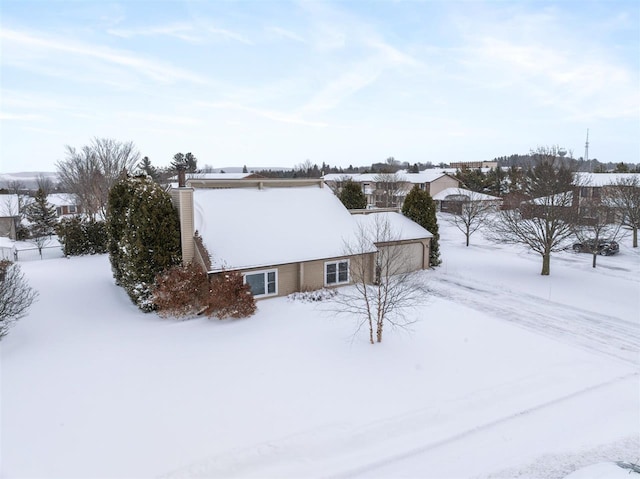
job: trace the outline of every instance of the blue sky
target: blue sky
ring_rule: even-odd
[[[605,161],[640,162],[640,3],[636,1],[491,2],[385,1],[131,1],[121,2],[1,0],[0,59],[0,172],[55,171],[55,162],[65,157],[65,144],[79,148],[98,136],[133,142],[157,166],[167,165],[176,152],[193,152],[201,166],[293,166],[306,160],[340,166],[371,164],[391,157],[407,162],[485,160],[514,153],[525,153],[540,146],[559,145],[583,157],[586,129],[590,131],[589,157]]]

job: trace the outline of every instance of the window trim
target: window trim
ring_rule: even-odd
[[[350,264],[350,258],[336,260],[332,261],[328,261],[324,263],[324,286],[327,287],[337,286],[349,284],[351,283]],[[336,265],[336,283],[328,283],[327,278],[327,269],[329,265]],[[347,281],[339,281],[339,263],[347,263]]]
[[[276,296],[278,295],[278,268],[269,269],[253,271],[243,272],[243,283],[247,285],[247,281],[246,277],[249,275],[257,275],[262,274],[265,288],[265,294],[254,295],[255,298],[262,298]],[[268,292],[268,273],[275,273],[275,292],[271,293]]]

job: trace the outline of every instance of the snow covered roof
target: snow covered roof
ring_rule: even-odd
[[[610,185],[615,183],[621,179],[632,178],[640,178],[640,173],[599,173],[579,172],[575,173],[576,183],[580,185],[599,187]]]
[[[192,174],[187,174],[186,177],[187,180],[192,179],[220,179],[224,180],[241,179],[245,178],[252,175],[254,173],[194,173]]]
[[[75,205],[77,204],[77,199],[74,194],[64,193],[55,193],[47,195],[47,202],[56,207],[62,206]]]
[[[459,188],[447,188],[433,196],[433,200],[446,200],[449,195],[473,197],[473,201],[501,201],[501,198],[465,189]]]
[[[342,256],[345,250],[345,242],[354,242],[356,238],[355,220],[329,188],[320,188],[317,184],[313,186],[246,188],[194,188],[194,217],[195,225],[212,257],[213,269],[223,268],[234,269],[266,266]]]
[[[19,199],[18,195],[14,194],[4,194],[0,196],[0,217],[11,217],[19,215]]]
[[[432,238],[433,236],[429,231],[400,213],[396,212],[377,212],[371,209],[372,213],[360,214],[354,214],[353,217],[359,225],[363,227],[365,231],[375,231],[377,225],[381,221],[389,225],[390,233],[389,241],[399,241]]]
[[[554,195],[535,198],[529,201],[530,203],[547,206],[561,206],[568,207],[572,205],[573,199],[573,191],[567,191],[569,192],[559,193]]]
[[[430,183],[446,175],[446,173],[438,169],[430,169],[415,173],[409,173],[405,170],[400,170],[395,174],[401,181],[405,181],[413,184]],[[380,177],[386,175],[385,173],[366,173],[364,174],[327,174],[322,178],[326,181],[339,181],[345,178],[350,178],[354,181],[361,183],[366,182],[375,182],[379,181]]]

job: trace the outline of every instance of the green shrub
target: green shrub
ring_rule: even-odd
[[[125,289],[134,303],[142,310],[149,311],[155,309],[151,296],[154,282],[158,274],[180,263],[181,258],[179,220],[178,215],[171,202],[170,196],[148,176],[122,178],[110,191],[107,217],[108,249],[115,281]]]

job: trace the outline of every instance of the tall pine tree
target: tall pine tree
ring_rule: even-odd
[[[429,263],[431,267],[438,266],[441,262],[439,248],[439,237],[435,203],[428,192],[420,189],[418,185],[415,185],[405,198],[402,209],[403,214],[429,231],[433,236],[430,247],[430,254]]]
[[[28,229],[30,241],[34,243],[38,249],[40,255],[42,258],[42,249],[49,241],[50,235],[54,233],[54,229],[57,222],[57,215],[54,206],[48,203],[46,193],[41,187],[37,192],[32,202],[26,207],[25,216],[30,224]]]
[[[31,224],[29,228],[32,236],[47,236],[53,233],[57,220],[57,215],[54,206],[49,203],[48,204],[46,192],[42,189],[38,189],[33,201],[27,206],[25,214],[26,218]]]

